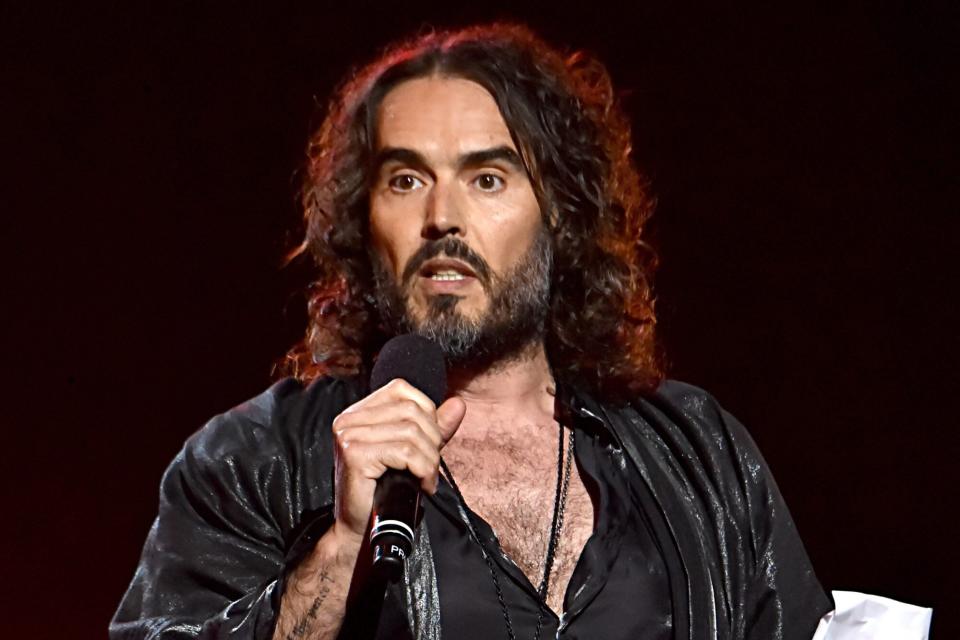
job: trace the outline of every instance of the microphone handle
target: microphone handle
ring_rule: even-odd
[[[378,481],[374,496],[373,525],[371,531],[370,542],[373,552],[373,570],[381,576],[392,581],[397,580],[402,574],[405,558],[412,552],[415,534],[414,530],[419,519],[420,499],[419,480],[407,470],[387,469]]]

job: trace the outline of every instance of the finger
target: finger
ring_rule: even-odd
[[[437,422],[444,445],[451,439],[461,424],[466,414],[466,405],[464,400],[457,396],[452,396],[445,401],[437,410]]]
[[[400,421],[387,424],[381,422],[365,425],[356,425],[344,428],[336,434],[337,442],[341,449],[353,443],[369,445],[390,442],[409,442],[413,444],[425,455],[429,457],[436,457],[440,448],[423,431],[418,424],[406,421]]]
[[[421,391],[402,378],[396,378],[373,392],[354,406],[360,405],[372,407],[402,398],[412,400],[418,404],[426,414],[433,414],[436,410],[436,405]]]
[[[348,427],[363,425],[388,424],[394,424],[402,422],[416,423],[435,447],[439,447],[443,440],[434,412],[428,413],[424,412],[421,406],[409,398],[401,398],[394,401],[376,406],[359,408],[353,411],[343,413],[335,419],[332,427],[335,434]]]
[[[431,493],[435,492],[438,478],[439,457],[438,452],[428,456],[410,441],[388,441],[375,443],[353,442],[343,449],[343,456],[346,461],[346,472],[349,477],[351,470],[370,480],[377,480],[387,468],[409,471],[420,480],[421,488]]]

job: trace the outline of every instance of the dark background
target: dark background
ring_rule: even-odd
[[[606,61],[635,122],[635,154],[660,199],[653,236],[662,256],[658,309],[673,376],[706,387],[749,426],[778,479],[825,587],[864,590],[935,608],[934,638],[954,637],[958,629],[952,578],[958,570],[955,486],[957,205],[956,91],[957,14],[896,4],[711,8],[656,1],[625,8],[599,1],[575,11],[556,4],[435,6],[357,2],[266,9],[193,2],[3,8],[3,198],[5,359],[2,598],[4,638],[100,638],[130,578],[154,513],[160,475],[183,441],[207,419],[266,388],[272,364],[303,329],[298,276],[279,267],[297,238],[296,177],[312,115],[350,64],[367,61],[389,40],[421,28],[508,16],[527,21],[551,41],[593,51]]]

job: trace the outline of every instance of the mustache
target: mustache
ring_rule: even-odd
[[[451,258],[458,258],[467,264],[473,269],[482,285],[486,288],[490,286],[492,272],[487,262],[460,239],[453,237],[446,237],[442,239],[424,243],[408,261],[401,276],[401,281],[404,287],[418,273],[425,262],[441,254]]]

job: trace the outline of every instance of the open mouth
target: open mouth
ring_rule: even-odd
[[[425,262],[419,271],[420,276],[438,282],[456,282],[478,277],[475,272],[467,265],[461,261],[450,259],[435,259]]]

